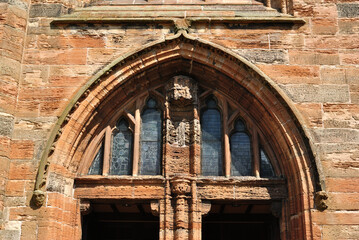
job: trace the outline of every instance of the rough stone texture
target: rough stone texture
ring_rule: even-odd
[[[359,17],[359,4],[345,3],[341,3],[337,5],[338,7],[338,16],[344,18],[350,18]]]
[[[164,200],[165,189],[170,190],[171,183],[162,179],[120,179],[117,183],[99,179],[97,184],[76,182],[74,191],[74,183],[81,160],[77,156],[85,152],[85,148],[76,149],[72,160],[64,157],[77,142],[63,141],[54,145],[57,158],[52,158],[46,185],[45,204],[40,208],[30,205],[39,163],[51,131],[59,117],[81,87],[112,61],[147,44],[172,36],[175,30],[171,24],[153,22],[139,23],[103,24],[99,22],[75,24],[51,24],[52,20],[67,14],[70,8],[78,7],[84,16],[106,16],[95,11],[85,12],[81,7],[91,1],[66,0],[0,0],[0,239],[18,240],[49,239],[80,239],[81,226],[78,200],[85,197],[100,198],[118,198],[159,199],[159,215],[168,218],[169,228],[161,227],[161,235],[173,240],[173,219],[178,215],[176,229],[186,228],[190,216],[183,213],[193,206],[199,206],[194,213],[193,232],[200,236],[202,210],[200,201],[192,203],[188,200]],[[250,61],[284,91],[287,103],[297,111],[302,120],[298,122],[307,132],[325,187],[328,209],[319,213],[314,206],[314,192],[311,188],[293,197],[309,196],[301,202],[311,207],[299,215],[313,214],[305,229],[311,229],[313,239],[359,239],[359,208],[358,204],[359,182],[359,42],[359,4],[351,1],[293,1],[288,3],[289,13],[306,20],[303,26],[283,23],[192,22],[188,30],[190,36],[212,42]],[[93,117],[98,123],[118,110],[109,107],[103,115],[97,113],[98,102],[109,92],[120,86],[112,106],[121,105],[124,99],[151,88],[148,82],[160,83],[186,71],[191,76],[206,79],[206,86],[234,99],[246,110],[250,109],[250,117],[264,121],[261,129],[269,129],[266,136],[275,136],[280,129],[269,115],[268,111],[280,121],[289,135],[296,130],[285,128],[293,122],[283,109],[275,109],[281,102],[268,92],[263,91],[269,83],[259,84],[247,71],[237,65],[225,65],[223,55],[200,50],[199,44],[188,47],[184,41],[176,50],[189,58],[185,61],[174,62],[178,56],[164,48],[153,49],[140,59],[132,58],[132,64],[118,72],[107,72],[111,84],[92,87],[88,96],[95,96],[89,106],[68,115],[71,120],[69,130],[60,137],[69,141],[79,136],[83,142],[95,135],[96,123],[83,131],[74,131],[82,127],[90,107],[95,108]],[[280,16],[276,10],[268,10],[259,3],[254,6],[252,1],[242,1],[235,8],[227,4],[239,2],[222,0],[200,1],[117,1],[92,1],[93,7],[139,4],[144,4],[148,9],[140,12],[114,10],[116,16],[126,16],[130,12],[135,16],[154,17],[159,16],[192,16],[213,17],[254,16],[252,10],[274,16]],[[194,112],[189,119],[179,120],[181,109],[171,115],[174,121],[167,124],[169,136],[166,151],[172,174],[196,172],[199,166],[191,166],[188,161],[200,153],[200,122]],[[200,196],[218,200],[224,195],[229,199],[282,199],[283,193],[274,185],[253,187],[253,179],[236,182],[217,178],[202,182],[199,189],[191,187],[191,191],[198,190]],[[132,77],[130,86],[121,85],[124,78],[152,61],[162,63],[137,77]],[[296,212],[300,204],[292,199],[287,199],[290,204],[291,224],[297,228],[303,222]],[[270,141],[283,148],[294,143],[285,139],[271,137]],[[295,232],[293,239],[309,239],[304,232]],[[234,88],[233,79],[237,79],[244,90]],[[292,176],[286,176],[289,182],[303,181]],[[178,238],[189,235],[188,231],[178,231]],[[269,110],[262,107],[271,101],[274,107]],[[235,106],[230,106],[229,112],[236,111]],[[296,187],[287,186],[289,193]],[[314,169],[309,164],[302,169]],[[276,1],[272,1],[273,6],[280,7]],[[292,162],[293,158],[287,158],[285,163]],[[186,96],[193,86],[184,91]],[[169,191],[168,196],[178,197]],[[254,101],[253,95],[262,101]]]
[[[258,63],[277,64],[284,64],[288,63],[288,54],[286,51],[282,50],[260,50],[254,49],[256,50],[248,49],[239,49],[234,51],[238,53],[238,54],[244,57],[250,61],[254,63]]]
[[[33,4],[30,9],[29,16],[30,18],[39,17],[57,17],[61,15],[61,14],[65,14],[67,11],[65,7],[61,4]]]
[[[10,136],[12,133],[14,124],[14,120],[12,116],[10,115],[0,115],[0,135],[3,136]]]

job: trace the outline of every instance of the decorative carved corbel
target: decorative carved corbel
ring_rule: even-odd
[[[201,214],[203,215],[207,215],[211,209],[211,203],[208,201],[203,200],[201,204]]]
[[[173,179],[171,182],[171,190],[172,194],[178,197],[183,196],[190,194],[191,190],[190,180],[184,179],[178,178],[180,179]]]
[[[32,202],[36,207],[40,207],[44,204],[45,198],[46,197],[45,192],[44,192],[40,190],[35,190],[33,193]]]
[[[327,198],[328,200],[328,194],[324,191],[319,191],[315,193],[314,201],[317,209],[320,211],[323,211],[327,209],[328,207],[327,203],[326,202]]]
[[[159,216],[159,207],[160,205],[158,200],[154,200],[150,202],[151,213],[155,216]]]
[[[85,199],[82,199],[80,205],[80,209],[81,215],[85,215],[89,214],[92,210],[91,204],[89,200]]]

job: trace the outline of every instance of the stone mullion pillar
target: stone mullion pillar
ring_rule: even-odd
[[[197,83],[191,78],[184,76],[175,76],[168,81],[165,87],[166,91],[166,111],[165,115],[166,131],[166,135],[164,139],[164,168],[165,176],[169,181],[171,185],[171,196],[166,191],[166,206],[169,208],[166,211],[166,235],[165,240],[170,239],[171,209],[172,211],[173,234],[172,239],[179,240],[200,239],[200,216],[197,198],[196,183],[191,177],[200,173],[200,126],[198,110]],[[170,197],[172,197],[171,201],[173,205],[168,205],[170,202]]]
[[[221,99],[223,110],[223,122],[222,122],[224,138],[224,172],[226,177],[230,177],[231,173],[231,162],[230,143],[229,139],[228,120],[228,106],[226,101],[222,99]]]
[[[256,129],[254,129],[252,137],[252,141],[253,157],[253,172],[255,177],[259,178],[260,176],[260,157],[259,146],[258,133]]]
[[[191,134],[190,149],[190,174],[197,175],[201,174],[201,160],[200,158],[201,154],[200,135],[201,137],[200,124],[200,118],[198,113],[198,111],[199,113],[197,101],[193,109],[193,120],[191,124],[191,130],[192,136]]]
[[[176,197],[176,201],[175,218],[175,238],[173,239],[177,240],[188,239],[188,212],[186,208],[188,207],[187,204],[186,196],[180,195]]]
[[[172,193],[175,199],[174,226],[175,227],[174,238],[176,240],[180,240],[189,239],[189,208],[188,203],[189,199],[189,195],[191,191],[190,180],[178,177],[171,180]]]
[[[192,240],[200,240],[201,238],[201,215],[202,217],[201,209],[200,204],[201,206],[201,201],[198,199],[197,194],[197,186],[196,181],[192,181],[191,186],[191,192],[190,207],[189,224],[190,234],[189,239]]]
[[[134,134],[133,161],[132,175],[135,176],[139,175],[138,174],[139,165],[140,151],[140,138],[141,122],[140,107],[141,103],[138,99],[136,103],[135,118]]]

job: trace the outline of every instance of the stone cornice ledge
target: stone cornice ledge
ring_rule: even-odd
[[[113,24],[119,24],[128,23],[141,24],[157,23],[172,24],[176,26],[176,23],[180,18],[153,17],[118,17],[120,18],[112,17],[87,17],[89,18],[79,17],[64,16],[62,17],[53,19],[51,23],[52,25],[71,24],[85,24],[90,23]],[[190,25],[194,23],[201,23],[205,22],[212,23],[231,23],[236,24],[244,23],[242,24],[251,23],[278,23],[301,24],[305,24],[305,20],[301,18],[295,17],[288,15],[284,15],[282,16],[247,16],[239,17],[241,16],[231,17],[193,17],[181,18],[186,20]]]

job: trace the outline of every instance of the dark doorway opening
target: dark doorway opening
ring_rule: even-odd
[[[127,201],[125,202],[97,201],[91,201],[91,212],[88,214],[82,217],[82,240],[159,240],[159,218],[155,216],[151,213],[150,202]]]
[[[202,240],[247,240],[249,239],[254,240],[280,240],[279,219],[273,216],[271,204],[265,203],[226,203],[212,203],[211,210],[207,215],[203,217],[202,224]]]

